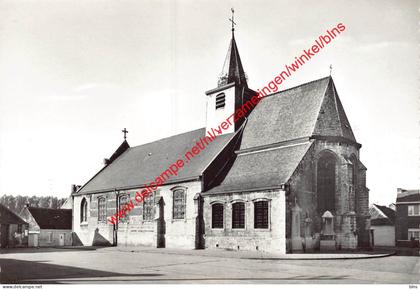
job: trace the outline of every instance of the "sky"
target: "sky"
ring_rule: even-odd
[[[127,127],[129,145],[134,146],[205,126],[206,91],[216,87],[229,44],[231,7],[235,7],[235,37],[250,88],[255,90],[262,87],[306,49],[322,34],[341,22],[347,29],[281,85],[284,89],[327,76],[331,63],[334,82],[358,142],[362,144],[360,159],[367,168],[367,185],[370,190],[370,202],[385,205],[395,202],[397,188],[420,189],[420,101],[418,95],[418,16],[420,11],[417,1],[248,1],[158,1],[88,1],[0,0],[0,194],[43,195],[69,196],[71,184],[85,184],[103,165],[103,159],[109,157],[123,141],[122,128]]]

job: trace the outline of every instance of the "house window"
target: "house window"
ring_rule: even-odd
[[[124,195],[126,194],[119,196],[119,211],[121,212],[123,209],[128,203],[128,195]],[[127,215],[123,215],[120,219],[119,217],[119,221],[123,223],[127,222],[128,218],[128,214],[125,214]]]
[[[100,197],[99,199],[98,197],[98,221],[106,221],[106,199],[104,197]]]
[[[225,94],[223,93],[218,93],[220,94],[216,95],[216,109],[224,108],[225,106]]]
[[[268,201],[256,201],[258,202],[254,202],[254,228],[264,229],[268,229]]]
[[[420,216],[420,204],[416,204],[418,205],[408,205],[408,216]]]
[[[153,219],[154,200],[154,192],[144,199],[143,204],[143,220],[146,221],[152,221]]]
[[[184,219],[185,217],[186,203],[185,190],[183,189],[175,189],[173,192],[173,219]]]
[[[420,240],[420,229],[408,229],[408,239],[411,240],[413,238],[417,240]]]
[[[47,242],[52,243],[53,241],[53,232],[48,232],[48,237]]]
[[[241,229],[245,228],[245,204],[242,202],[237,202],[232,205],[232,228],[237,229],[235,228]]]
[[[80,218],[81,223],[86,222],[87,222],[87,202],[85,198],[83,198],[81,203]]]
[[[213,204],[212,207],[212,228],[223,228],[223,213],[224,207],[223,209],[223,204]]]
[[[18,234],[21,234],[22,232],[22,224],[18,224],[17,231]]]

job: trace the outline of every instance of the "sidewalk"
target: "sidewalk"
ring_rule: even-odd
[[[354,259],[377,258],[390,256],[395,254],[395,251],[385,251],[383,250],[379,251],[359,252],[334,252],[328,253],[284,254],[280,254],[258,251],[243,251],[219,249],[192,250],[184,249],[153,248],[147,247],[124,247],[120,246],[118,247],[109,247],[101,249],[103,250],[116,250],[122,252],[127,252],[151,254],[158,254],[198,256],[214,257],[227,258],[248,259],[275,260],[321,260],[344,259]]]

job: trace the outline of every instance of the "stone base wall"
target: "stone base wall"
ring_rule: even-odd
[[[169,248],[182,248],[195,249],[195,228],[197,212],[194,202],[194,196],[201,191],[201,181],[193,181],[171,185],[161,186],[154,194],[154,208],[151,220],[143,220],[143,202],[139,203],[128,215],[127,220],[118,222],[117,237],[117,246],[149,246],[156,247],[158,243],[158,221],[163,226],[164,238],[164,244]],[[116,193],[113,192],[74,196],[73,209],[73,229],[84,246],[97,245],[109,246],[114,244],[114,225],[104,221],[98,221],[98,197],[104,197],[106,200],[107,219],[116,213]],[[185,215],[185,219],[173,219],[173,188],[180,187],[184,188],[186,192]],[[83,197],[88,203],[88,215],[87,222],[80,223],[80,208]],[[138,190],[128,190],[124,191],[119,191],[118,194],[128,194],[130,199],[135,204],[135,194]],[[163,216],[159,216],[159,208],[157,202],[162,199],[163,203]]]
[[[205,248],[209,248],[214,249],[218,248],[234,250],[254,250],[282,253],[286,253],[285,222],[285,192],[280,190],[275,191],[254,192],[246,193],[230,193],[204,196]],[[269,200],[269,229],[258,229],[254,228],[254,209],[253,202],[256,200]],[[232,203],[238,201],[245,202],[245,229],[232,229]],[[212,223],[212,213],[211,205],[216,202],[224,204],[224,227],[221,229],[213,229],[211,225]]]

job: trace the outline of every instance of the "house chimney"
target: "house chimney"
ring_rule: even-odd
[[[110,163],[110,159],[106,158],[104,158],[103,163],[105,166],[109,164]]]
[[[71,187],[71,194],[72,194],[76,193],[77,189],[77,186],[74,184],[72,184]]]
[[[405,191],[405,190],[401,188],[397,188],[397,193],[399,194]]]

